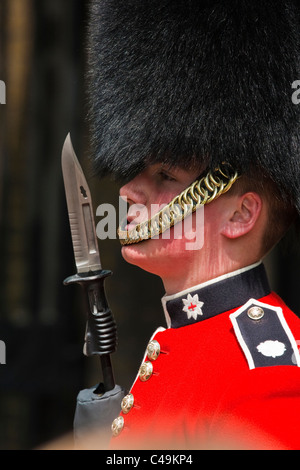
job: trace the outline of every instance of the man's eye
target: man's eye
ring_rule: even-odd
[[[175,178],[174,178],[168,173],[164,171],[160,171],[159,174],[160,179],[164,181],[175,181]]]

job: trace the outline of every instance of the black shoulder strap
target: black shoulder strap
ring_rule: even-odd
[[[249,301],[230,316],[237,339],[246,357],[250,369],[261,367],[266,367],[283,365],[296,366],[300,367],[300,356],[296,341],[285,319],[281,308],[262,303],[254,299],[250,299]]]

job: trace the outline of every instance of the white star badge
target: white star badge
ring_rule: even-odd
[[[196,294],[192,296],[188,293],[187,299],[183,299],[183,305],[184,303],[183,311],[187,313],[188,320],[189,319],[193,317],[196,321],[198,315],[203,315],[202,309],[201,309],[204,304],[203,302],[199,301],[198,294]]]

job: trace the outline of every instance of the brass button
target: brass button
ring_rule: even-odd
[[[260,320],[264,315],[264,311],[261,307],[257,306],[254,306],[249,309],[247,313],[248,317],[253,320]]]
[[[142,364],[139,370],[139,377],[142,382],[149,380],[153,372],[153,367],[152,363],[147,361]]]
[[[147,355],[150,361],[154,361],[159,357],[160,353],[160,344],[155,340],[151,340],[153,341],[150,341],[147,347]]]
[[[124,414],[130,413],[129,412],[132,408],[134,404],[134,397],[131,393],[127,395],[123,398],[123,399],[121,403],[121,408]]]
[[[122,416],[118,416],[113,422],[111,427],[113,436],[116,437],[120,434],[124,427],[124,419]]]

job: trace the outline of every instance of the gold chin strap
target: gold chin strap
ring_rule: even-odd
[[[172,201],[150,219],[136,225],[133,229],[127,230],[123,228],[127,223],[126,218],[122,225],[118,230],[118,235],[122,245],[126,245],[135,244],[155,237],[161,234],[176,224],[182,221],[186,217],[194,212],[200,207],[213,201],[223,194],[227,192],[238,178],[238,173],[232,170],[229,165],[223,164],[213,171],[209,171],[205,176],[201,177],[194,182],[179,195],[175,197]]]

